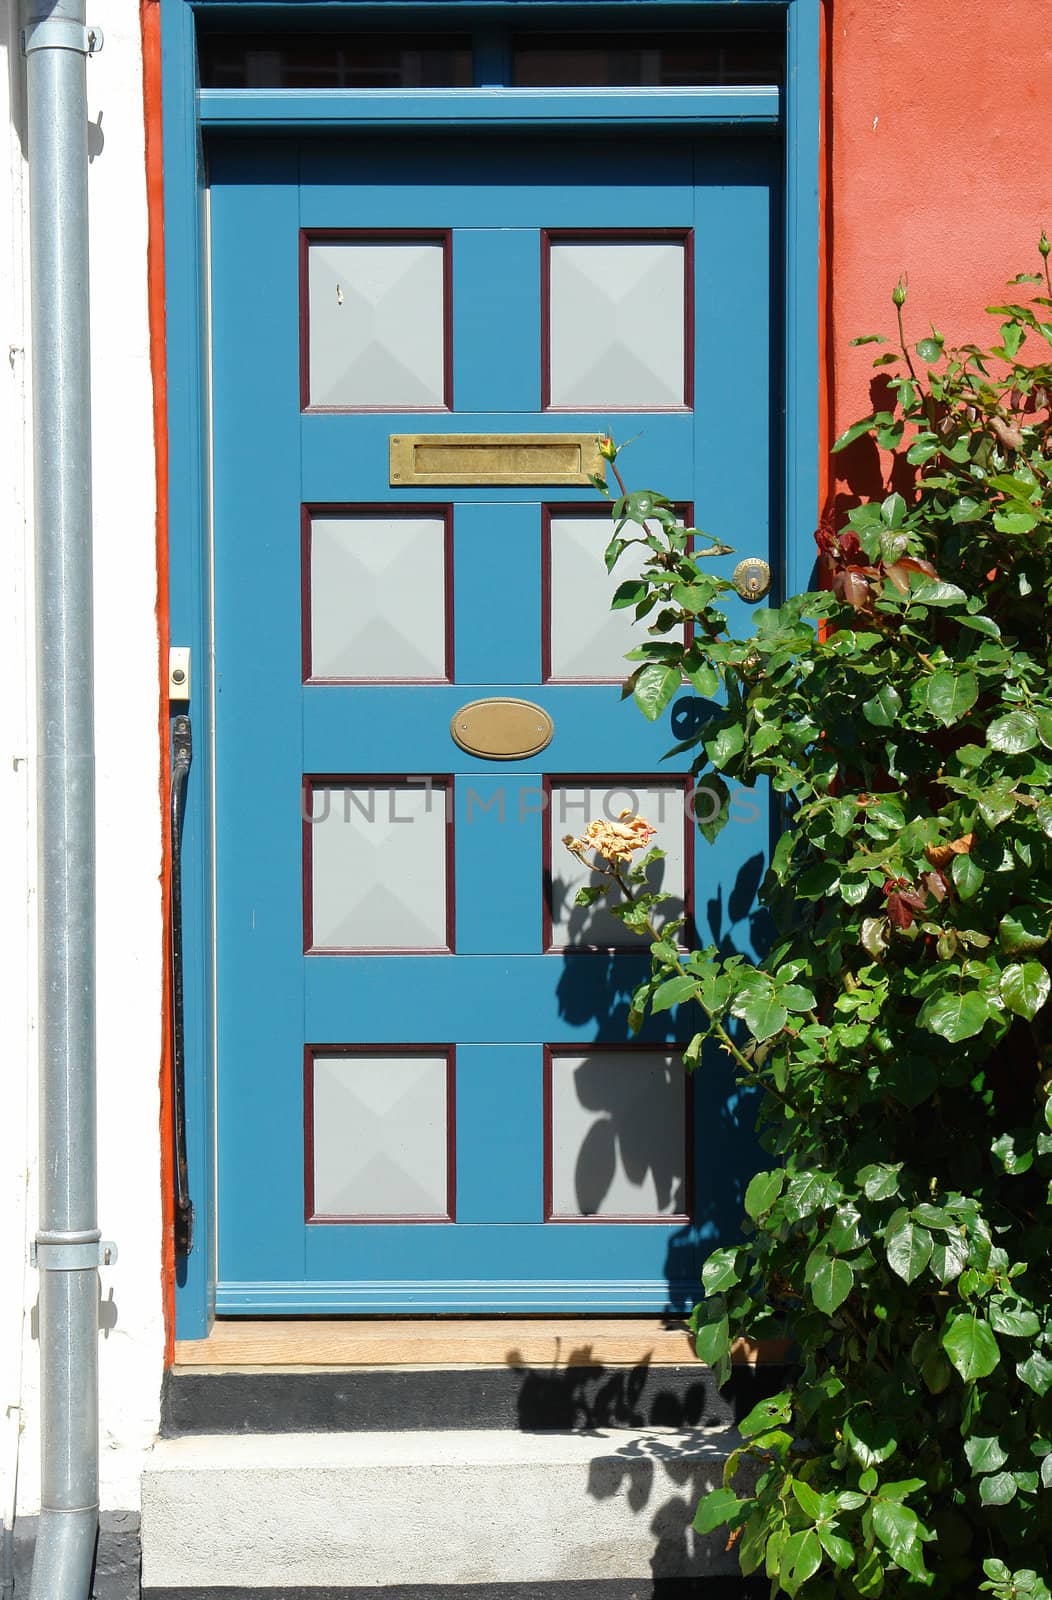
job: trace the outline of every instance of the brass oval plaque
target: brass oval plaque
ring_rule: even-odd
[[[554,724],[548,712],[535,704],[518,699],[496,697],[467,703],[451,719],[450,730],[454,741],[468,753],[482,758],[504,760],[524,759],[544,749],[550,742],[554,733]]]

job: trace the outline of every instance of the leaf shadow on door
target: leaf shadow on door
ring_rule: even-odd
[[[675,1066],[652,1076],[657,1103],[643,1116],[624,1074],[613,1073],[600,1054],[604,1045],[623,1046],[634,1039],[627,1026],[631,995],[650,969],[643,943],[638,951],[567,950],[557,988],[560,1017],[573,1028],[583,1054],[596,1053],[573,1068],[577,1107],[591,1119],[577,1149],[573,1175],[574,1210],[585,1217],[599,1217],[618,1179],[652,1198],[647,1209],[658,1222],[663,1214],[672,1219],[690,1209],[693,1220],[675,1227],[666,1241],[663,1269],[669,1314],[683,1313],[700,1297],[700,1267],[711,1250],[734,1237],[741,1223],[745,1186],[761,1161],[755,1126],[757,1096],[737,1083],[730,1059],[712,1045],[705,1048],[701,1065],[692,1075],[688,1109],[691,1133],[685,1146],[693,1155],[693,1206],[682,1148],[663,1134],[662,1103],[671,1112],[676,1096]],[[718,887],[705,905],[703,943],[714,943],[723,955],[761,948],[767,933],[765,913],[756,910],[755,895],[765,867],[765,853],[757,852],[743,861],[726,895]],[[695,1024],[688,1012],[648,1018],[634,1042],[643,1050],[682,1046],[691,1036]]]

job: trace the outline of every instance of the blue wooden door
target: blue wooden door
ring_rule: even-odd
[[[226,1313],[431,1310],[653,1310],[690,1302],[701,1258],[739,1213],[750,1121],[719,1064],[687,1085],[674,1020],[631,1042],[627,999],[647,960],[613,920],[572,905],[580,870],[560,841],[594,816],[643,811],[668,853],[664,882],[701,941],[748,947],[767,834],[763,797],[740,795],[716,849],[694,841],[685,771],[662,756],[697,712],[688,693],[656,727],[620,700],[625,618],[610,619],[603,557],[609,514],[589,487],[530,480],[504,486],[460,481],[398,479],[391,444],[421,435],[636,434],[623,464],[635,487],[660,487],[701,527],[772,563],[772,259],[776,162],[762,139],[439,135],[228,144],[211,153],[218,1057],[219,1309]],[[555,735],[539,754],[506,761],[465,753],[450,729],[467,704],[494,697],[526,700],[549,714]]]

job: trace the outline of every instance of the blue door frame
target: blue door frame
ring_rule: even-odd
[[[297,129],[308,128],[426,126],[427,119],[468,126],[494,119],[515,125],[691,125],[707,128],[780,125],[783,143],[783,290],[782,577],[786,593],[805,587],[810,578],[818,500],[819,286],[820,0],[741,0],[731,9],[713,0],[692,0],[689,17],[723,21],[729,9],[782,16],[786,27],[786,87],[782,94],[755,90],[544,91],[498,90],[344,92],[200,91],[196,82],[195,15],[222,9],[269,21],[292,11],[307,20],[302,7],[210,0],[161,0],[165,191],[164,198],[167,347],[171,638],[194,651],[195,764],[191,775],[183,849],[188,1161],[197,1222],[194,1253],[177,1264],[177,1336],[205,1337],[215,1315],[215,1232],[213,879],[210,656],[211,572],[207,419],[206,211],[201,150],[209,128]],[[465,18],[524,10],[520,0],[481,5],[474,0],[443,2],[442,11]],[[602,28],[615,28],[620,14],[638,25],[642,0],[602,0]],[[397,16],[408,9],[396,0],[377,6],[348,1],[345,15]],[[583,22],[599,0],[582,0],[576,8]]]

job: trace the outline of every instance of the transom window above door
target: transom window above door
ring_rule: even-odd
[[[480,28],[475,36],[460,31],[417,33],[270,30],[237,32],[209,28],[204,17],[198,42],[201,87],[222,89],[261,88],[327,89],[458,88],[475,86],[552,87],[700,87],[708,85],[782,84],[784,80],[784,40],[780,31],[764,29],[625,29],[599,32]]]
[[[693,402],[693,229],[532,230],[537,270],[523,292],[541,311],[536,367],[542,410],[633,411],[689,409]],[[301,234],[301,404],[310,410],[453,410],[453,355],[457,332],[453,309],[458,252],[456,230],[429,233],[407,230],[377,232],[324,230]],[[509,319],[532,308],[525,302],[507,305]]]

